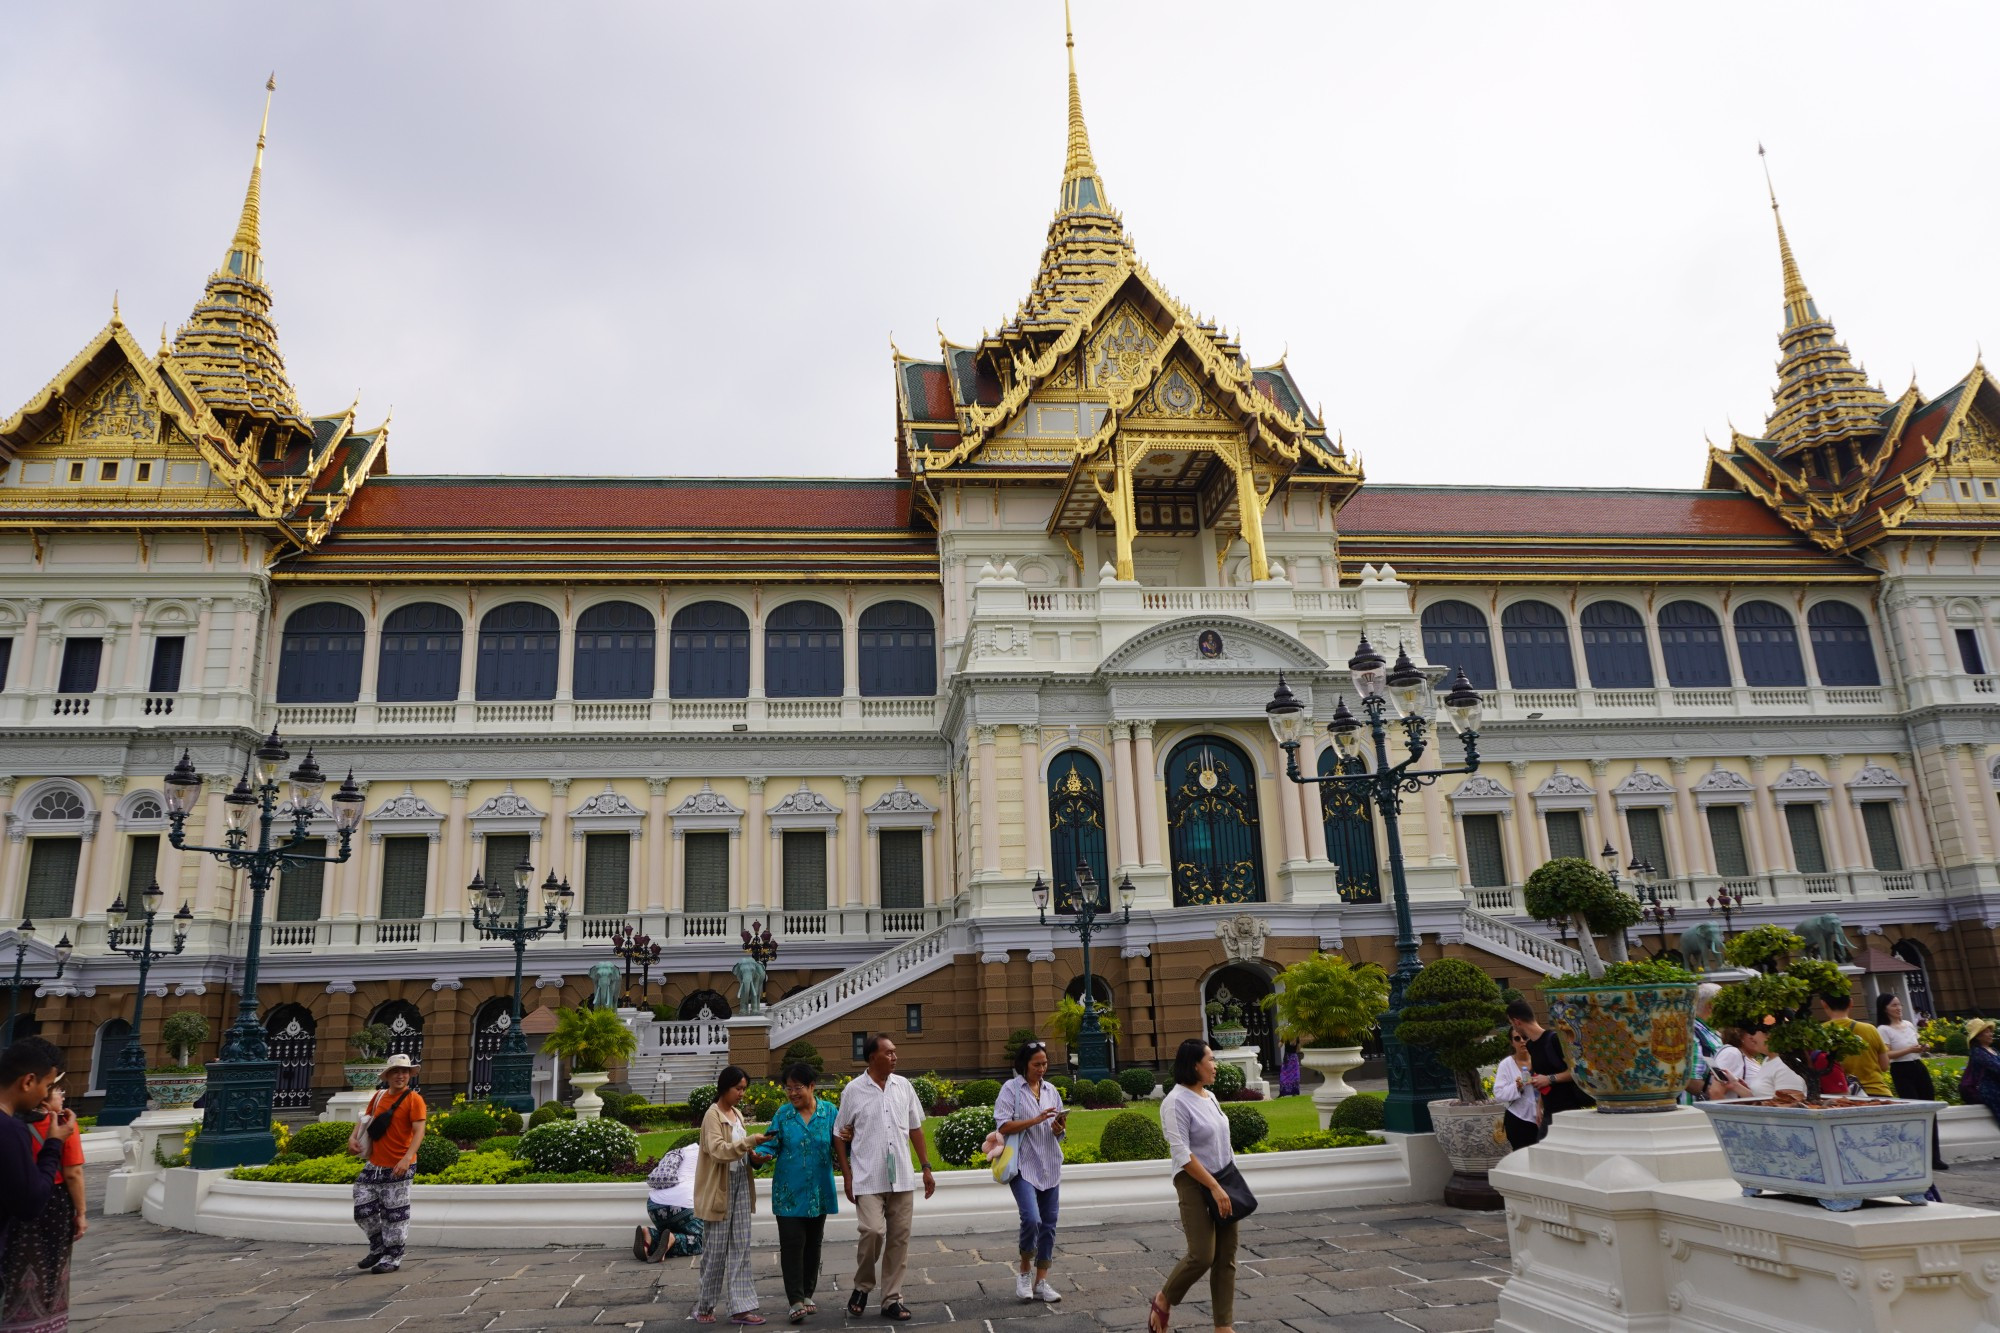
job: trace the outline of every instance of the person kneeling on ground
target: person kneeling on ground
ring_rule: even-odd
[[[669,1256],[698,1256],[703,1249],[704,1222],[694,1213],[694,1182],[700,1149],[698,1141],[663,1153],[647,1180],[649,1192],[647,1211],[652,1226],[639,1225],[634,1236],[634,1257],[643,1262],[664,1262]]]

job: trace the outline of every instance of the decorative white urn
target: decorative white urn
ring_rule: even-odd
[[[610,1079],[609,1071],[587,1072],[572,1071],[568,1080],[580,1091],[573,1105],[577,1121],[599,1119],[604,1105],[597,1091]]]
[[[1344,1075],[1363,1064],[1360,1045],[1331,1047],[1302,1047],[1299,1052],[1302,1066],[1320,1072],[1324,1080],[1311,1096],[1322,1129],[1329,1129],[1332,1112],[1341,1102],[1354,1095],[1354,1090],[1344,1082]]]

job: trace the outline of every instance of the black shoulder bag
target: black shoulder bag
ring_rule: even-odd
[[[384,1112],[370,1116],[364,1132],[371,1144],[380,1141],[386,1134],[397,1110],[413,1089],[406,1087]]]
[[[1204,1202],[1212,1218],[1219,1223],[1224,1221],[1237,1222],[1250,1216],[1257,1210],[1258,1202],[1234,1161],[1211,1174],[1216,1184],[1221,1187],[1231,1202],[1231,1215],[1226,1219],[1221,1216],[1212,1193],[1206,1196]]]

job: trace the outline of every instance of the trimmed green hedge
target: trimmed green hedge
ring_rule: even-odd
[[[1163,1159],[1169,1157],[1169,1147],[1159,1123],[1150,1116],[1136,1111],[1125,1111],[1113,1116],[1104,1127],[1099,1144],[1099,1153],[1106,1162]],[[1070,1160],[1066,1151],[1065,1160]]]
[[[293,1131],[287,1144],[287,1151],[307,1159],[344,1155],[355,1127],[354,1122],[336,1121],[306,1124]]]
[[[1384,1122],[1384,1109],[1386,1098],[1382,1093],[1358,1092],[1337,1104],[1330,1117],[1330,1128],[1364,1131],[1380,1129]]]

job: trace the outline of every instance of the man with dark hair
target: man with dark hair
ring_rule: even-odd
[[[914,1182],[909,1160],[909,1144],[916,1147],[926,1199],[936,1190],[922,1126],[923,1108],[910,1081],[895,1073],[897,1047],[887,1033],[875,1033],[863,1041],[867,1069],[843,1089],[834,1128],[833,1148],[848,1200],[856,1205],[859,1238],[853,1287],[846,1308],[851,1317],[859,1317],[865,1310],[868,1293],[875,1288],[878,1260],[883,1296],[881,1315],[898,1322],[912,1318],[901,1292],[913,1214]]]
[[[1544,1132],[1550,1127],[1554,1115],[1563,1111],[1588,1108],[1596,1104],[1576,1083],[1565,1056],[1559,1035],[1540,1026],[1531,1005],[1518,998],[1506,1004],[1505,1013],[1511,1027],[1525,1038],[1530,1058],[1532,1084],[1541,1097]]]
[[[76,1115],[66,1107],[47,1117],[45,1130],[39,1137],[23,1117],[40,1109],[65,1073],[65,1062],[59,1050],[41,1037],[25,1037],[0,1052],[0,1229],[0,1326],[17,1327],[67,1327],[69,1225],[63,1225],[60,1237],[45,1234],[44,1217],[61,1171],[64,1144],[76,1131]]]
[[[1828,1025],[1850,1028],[1863,1043],[1863,1050],[1840,1058],[1840,1064],[1846,1075],[1852,1078],[1866,1096],[1888,1098],[1896,1096],[1887,1076],[1887,1047],[1877,1026],[1853,1019],[1851,993],[1837,996],[1820,996],[1820,1002],[1825,1008]]]

